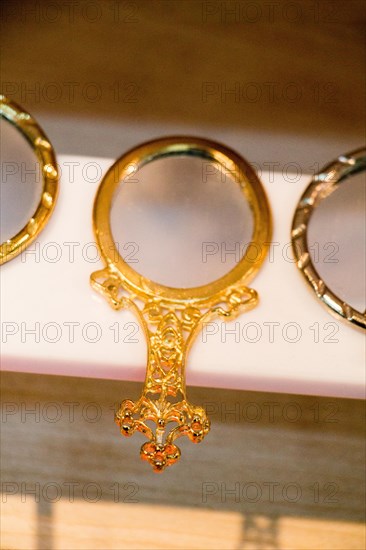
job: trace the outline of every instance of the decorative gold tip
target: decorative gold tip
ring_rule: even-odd
[[[202,441],[209,431],[210,423],[204,410],[200,407],[194,407],[184,399],[174,404],[168,403],[162,395],[157,401],[146,397],[145,392],[137,403],[130,400],[122,401],[119,411],[115,414],[115,420],[120,429],[120,434],[130,438],[137,430],[150,439],[141,447],[140,454],[141,458],[149,462],[155,472],[160,473],[167,467],[178,461],[181,455],[180,449],[173,443],[178,437],[187,436],[194,444]],[[152,420],[156,425],[155,433],[147,424],[146,420]],[[175,422],[176,426],[166,433],[166,425],[170,422]]]

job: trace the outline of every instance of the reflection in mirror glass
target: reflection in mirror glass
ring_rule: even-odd
[[[239,262],[252,236],[253,218],[249,205],[237,182],[232,179],[223,167],[201,157],[180,155],[157,159],[147,164],[124,181],[117,189],[111,211],[111,229],[120,254],[135,271],[155,282],[168,286],[185,288],[203,285],[223,276]]]
[[[366,260],[365,256],[366,244],[366,172],[361,172],[343,181],[330,196],[320,202],[313,212],[308,229],[308,242],[311,256],[315,268],[328,287],[340,298],[359,311],[364,312],[366,304],[366,291],[365,287],[366,275]]]
[[[1,182],[0,195],[0,242],[2,243],[15,236],[27,223],[33,215],[40,201],[43,185],[40,169],[40,165],[35,153],[26,139],[16,127],[1,117],[0,125]]]

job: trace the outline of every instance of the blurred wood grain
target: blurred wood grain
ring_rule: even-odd
[[[297,550],[362,549],[365,544],[363,521],[365,509],[364,401],[352,400],[194,388],[189,389],[191,401],[203,404],[211,414],[212,428],[206,440],[198,446],[181,440],[182,457],[180,463],[160,475],[153,474],[148,465],[139,460],[138,451],[143,439],[138,434],[129,440],[121,437],[113,421],[113,410],[121,398],[138,396],[139,384],[52,376],[40,376],[3,372],[2,377],[2,422],[1,426],[2,502],[1,547],[5,549],[162,549],[286,549]]]
[[[365,51],[364,34],[366,12],[364,0],[296,0],[256,1],[232,0],[128,0],[28,1],[4,2],[2,81],[3,91],[28,108],[46,125],[58,152],[110,157],[119,155],[122,147],[132,146],[128,139],[130,125],[141,127],[145,139],[164,131],[179,132],[213,133],[219,139],[227,139],[225,131],[240,132],[249,157],[254,161],[324,163],[343,152],[360,146],[364,138]]]

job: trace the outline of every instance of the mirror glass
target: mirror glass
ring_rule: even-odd
[[[357,310],[363,313],[366,305],[366,291],[365,287],[366,275],[366,260],[365,256],[366,244],[366,172],[364,171],[349,177],[340,184],[333,193],[319,203],[312,215],[308,229],[308,241],[310,252],[315,268],[328,287],[340,298]]]
[[[0,118],[0,143],[1,165],[0,210],[0,242],[2,243],[15,236],[27,223],[33,215],[41,199],[43,184],[40,169],[40,164],[34,151],[19,129],[4,118]]]
[[[116,192],[111,211],[111,230],[121,256],[137,272],[155,282],[172,287],[188,288],[206,284],[223,276],[239,262],[251,239],[253,231],[253,216],[249,205],[238,184],[219,165],[198,156],[176,155],[154,160],[146,164],[120,184]]]

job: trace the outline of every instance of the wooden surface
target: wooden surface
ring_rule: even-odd
[[[31,111],[44,126],[58,153],[116,157],[140,141],[163,135],[189,132],[232,143],[235,135],[240,135],[243,154],[253,163],[280,163],[281,168],[290,162],[297,162],[306,174],[316,162],[323,165],[342,153],[360,147],[364,139],[364,76],[365,54],[364,33],[366,13],[364,0],[257,0],[250,2],[243,0],[131,0],[27,1],[12,0],[4,3],[2,77],[4,90]]]
[[[2,373],[2,421],[1,425],[2,503],[1,548],[6,549],[206,549],[352,550],[364,548],[364,401],[350,400],[191,388],[188,393],[193,402],[204,404],[211,413],[212,429],[206,440],[199,447],[181,439],[182,461],[161,475],[153,474],[149,466],[138,459],[138,451],[143,439],[138,434],[129,440],[121,437],[113,421],[113,408],[124,397],[138,397],[139,384],[10,373]]]

